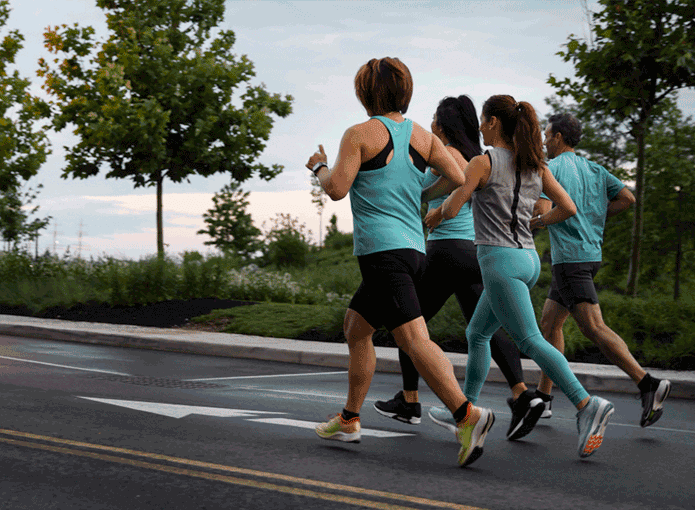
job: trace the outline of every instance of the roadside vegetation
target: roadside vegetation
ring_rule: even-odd
[[[307,255],[301,264],[288,266],[260,256],[256,262],[266,263],[263,267],[232,255],[202,255],[196,252],[186,252],[177,257],[150,257],[138,261],[120,260],[110,257],[86,260],[73,257],[57,257],[47,254],[35,259],[25,252],[0,252],[0,306],[11,307],[26,306],[34,316],[51,307],[68,307],[92,303],[117,307],[144,305],[174,299],[215,298],[258,302],[254,305],[220,310],[192,319],[192,325],[215,331],[273,337],[342,342],[342,321],[349,299],[360,283],[359,267],[352,253],[351,235],[339,233],[339,241],[329,239],[325,248],[307,247]],[[606,282],[602,282],[599,274],[600,300],[606,323],[622,336],[640,363],[646,366],[675,369],[695,369],[695,305],[689,284],[678,301],[655,285],[638,298],[628,297],[609,282],[615,275],[607,274]],[[465,333],[466,323],[453,296],[429,325],[431,337],[445,349],[466,352]],[[546,231],[536,237],[537,248],[543,261],[541,275],[532,292],[532,299],[539,319],[550,281],[549,245]],[[598,351],[579,331],[571,317],[565,325],[566,356],[571,360],[590,360]],[[383,331],[376,336],[378,345],[394,345]]]

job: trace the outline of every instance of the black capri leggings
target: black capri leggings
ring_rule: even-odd
[[[471,240],[454,240],[427,241],[427,253],[424,273],[418,284],[417,293],[423,317],[427,323],[442,308],[451,295],[455,295],[465,319],[470,321],[483,289],[482,276],[477,257],[477,249]],[[510,388],[524,381],[519,350],[510,338],[500,329],[491,338],[491,354],[507,380]],[[399,349],[399,357],[403,380],[403,389],[407,391],[418,391],[419,375],[412,361],[405,352]]]

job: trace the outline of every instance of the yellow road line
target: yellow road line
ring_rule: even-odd
[[[0,429],[0,434],[36,441],[42,441],[67,446],[86,448],[116,454],[124,454],[142,458],[181,464],[188,467],[208,469],[280,481],[367,496],[396,500],[405,503],[457,510],[483,510],[476,507],[356,487],[242,468],[235,467],[146,452],[58,438],[4,429]],[[320,493],[304,489],[289,487],[260,481],[250,480],[190,469],[158,464],[98,453],[5,438],[0,437],[0,441],[11,444],[86,457],[189,476],[281,492],[379,509],[399,509],[407,508],[400,504],[395,506],[390,504],[338,495]]]

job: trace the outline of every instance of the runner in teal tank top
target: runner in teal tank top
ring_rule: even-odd
[[[430,340],[415,289],[424,268],[424,240],[419,213],[423,190],[422,183],[426,166],[432,166],[446,178],[441,185],[436,184],[423,196],[427,200],[451,191],[464,183],[462,168],[437,137],[403,117],[411,99],[413,87],[409,69],[396,58],[373,59],[360,68],[355,78],[355,91],[371,119],[347,129],[343,137],[335,165],[330,169],[322,145],[305,165],[317,175],[322,187],[333,200],[342,199],[350,193],[355,227],[355,250],[363,279],[346,312],[344,330],[349,350],[348,377],[349,385],[346,405],[337,416],[315,428],[317,435],[324,439],[352,442],[360,442],[360,413],[377,363],[371,335],[383,324],[392,333],[397,343],[412,359],[425,380],[451,412],[457,424],[457,437],[460,444],[458,463],[463,466],[477,459],[476,453],[494,421],[494,414],[488,409],[478,408],[467,401],[455,377],[451,363],[438,346]]]

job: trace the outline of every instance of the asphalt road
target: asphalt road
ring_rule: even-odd
[[[319,440],[312,425],[341,409],[347,389],[347,374],[340,370],[289,364],[0,337],[0,509],[140,509],[381,508],[598,509],[695,508],[695,401],[670,399],[661,421],[646,430],[639,427],[640,402],[629,395],[600,394],[614,402],[616,409],[601,450],[585,461],[576,456],[577,433],[574,407],[558,392],[551,420],[543,420],[525,440],[510,442],[504,439],[510,416],[505,401],[509,391],[502,384],[486,384],[479,402],[495,411],[497,420],[485,444],[485,455],[465,470],[455,464],[458,447],[452,435],[423,417],[422,425],[411,426],[381,417],[371,408],[374,400],[390,398],[400,387],[399,375],[377,373],[362,413],[363,436],[360,445]],[[421,390],[423,409],[440,403],[423,383]]]

